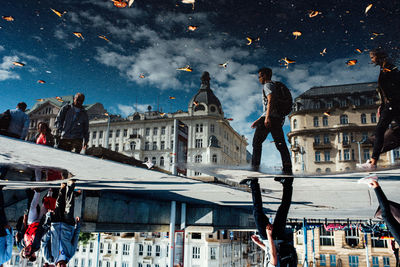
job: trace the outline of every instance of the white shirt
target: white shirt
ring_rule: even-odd
[[[266,115],[267,107],[268,103],[267,96],[272,93],[272,89],[274,85],[272,82],[268,82],[263,85],[263,95],[262,99],[263,107],[263,112],[262,116],[264,116]]]

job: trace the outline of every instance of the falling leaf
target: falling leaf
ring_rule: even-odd
[[[222,64],[219,64],[220,67],[227,68],[227,66],[228,62],[226,62]]]
[[[167,114],[165,113],[161,113],[163,112],[159,113],[161,116],[165,116]]]
[[[182,3],[187,4],[192,4],[192,8],[194,11],[194,8],[195,0],[182,0]]]
[[[83,35],[81,34],[83,33],[77,32],[73,32],[73,34],[78,38],[80,38],[84,39]]]
[[[321,56],[324,56],[327,52],[327,48],[324,48],[322,52],[320,52]]]
[[[308,14],[310,18],[316,17],[318,15],[322,13],[318,11],[314,11],[312,10],[308,12],[310,13]]]
[[[190,67],[188,64],[186,67],[176,69],[179,70],[184,71],[191,72],[194,70],[191,68]]]
[[[372,8],[373,4],[369,4],[366,8],[365,10],[365,14],[367,14],[370,9]]]
[[[171,100],[176,99],[175,97],[171,96],[169,96],[169,100],[170,98]]]
[[[188,30],[193,31],[197,30],[198,27],[196,26],[188,26]]]
[[[10,22],[15,20],[14,19],[12,16],[11,16],[2,16],[3,19]]]
[[[355,51],[361,54],[363,52],[359,49],[355,49]]]
[[[119,8],[124,8],[128,5],[125,1],[113,0],[112,0],[114,4],[114,6],[118,7]]]
[[[285,68],[288,68],[289,64],[292,64],[296,62],[297,61],[289,59],[286,57],[279,60],[284,63],[282,64],[287,67]]]
[[[40,84],[44,84],[47,83],[43,80],[38,80],[37,82]]]
[[[371,38],[370,39],[372,40],[381,35],[385,35],[382,33],[377,33],[373,32]]]
[[[323,113],[325,116],[331,116],[331,115],[330,111],[327,111]]]
[[[41,102],[45,101],[44,100],[42,97],[41,99],[37,99],[36,101]]]
[[[299,31],[295,31],[292,33],[295,37],[295,39],[296,39],[303,34]]]
[[[25,64],[20,62],[13,62],[13,65],[21,67],[25,66]]]
[[[56,96],[55,98],[60,102],[64,102],[61,97]]]
[[[349,66],[353,66],[356,65],[358,61],[355,59],[351,59],[353,60],[349,60],[345,63]]]
[[[52,8],[50,8],[52,12],[53,11],[57,16],[61,17],[66,13],[68,12],[64,11],[62,14],[61,12],[56,10]]]
[[[197,101],[193,101],[193,104],[196,106],[200,105],[199,104],[199,102]]]
[[[141,79],[145,78],[145,75],[144,74],[140,74],[139,77],[139,78],[143,78]]]
[[[128,3],[128,7],[131,7],[134,2],[134,0],[129,0]]]
[[[249,37],[246,37],[246,38],[248,41],[247,45],[251,45],[253,41],[253,39]]]
[[[106,36],[102,35],[98,35],[98,37],[108,42],[109,42],[109,40]]]

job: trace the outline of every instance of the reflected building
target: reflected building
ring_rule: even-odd
[[[246,139],[232,128],[228,120],[224,118],[224,114],[221,103],[210,88],[209,79],[203,75],[201,87],[189,102],[187,111],[180,110],[173,113],[163,113],[159,111],[152,111],[150,105],[147,112],[136,112],[126,118],[115,117],[111,116],[107,118],[94,119],[90,121],[90,132],[89,147],[97,147],[102,146],[135,158],[142,161],[151,161],[160,168],[168,171],[172,171],[174,139],[174,119],[178,120],[180,124],[187,126],[187,146],[180,153],[185,152],[184,160],[193,167],[185,174],[190,177],[203,176],[201,169],[195,169],[192,165],[201,164],[228,165],[238,165],[247,163],[247,144]]]
[[[305,173],[325,173],[351,171],[356,169],[356,163],[363,163],[372,156],[373,144],[364,144],[365,139],[374,134],[378,118],[377,114],[378,98],[376,91],[377,82],[353,84],[318,87],[314,87],[305,92],[294,100],[294,111],[289,115],[291,130],[287,135],[291,144],[293,170],[294,174]],[[390,166],[391,163],[398,162],[400,158],[400,153],[398,149],[393,151],[382,154],[379,163],[380,167]]]

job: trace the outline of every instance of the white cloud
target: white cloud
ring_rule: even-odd
[[[0,45],[0,52],[4,51],[6,49],[4,47]]]
[[[60,40],[64,40],[66,39],[68,35],[61,29],[60,30],[59,28],[55,30],[54,35],[55,38]]]
[[[13,65],[14,60],[15,61],[19,61],[19,57],[17,56],[5,56],[3,57],[3,61],[0,65],[0,81],[3,81],[11,79],[20,79],[20,76],[16,73],[11,70],[17,67]]]
[[[117,112],[119,112],[125,117],[130,115],[136,112],[136,111],[140,112],[144,112],[148,110],[148,106],[151,104],[146,104],[128,105],[118,104],[117,107]]]

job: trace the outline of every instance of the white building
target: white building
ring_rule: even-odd
[[[90,121],[90,135],[89,146],[103,146],[143,161],[151,160],[156,165],[168,171],[172,171],[174,133],[174,120],[177,119],[188,127],[188,141],[187,148],[182,149],[187,151],[187,157],[186,162],[190,164],[194,163],[226,165],[238,165],[246,163],[246,151],[247,143],[245,137],[237,133],[230,125],[228,120],[224,116],[221,103],[210,88],[209,81],[204,80],[199,90],[192,98],[189,103],[187,112],[183,111],[168,114],[157,111],[151,111],[140,113],[136,112],[125,119],[111,116],[107,118],[94,119]],[[187,176],[196,176],[201,175],[201,170],[192,170],[187,171]]]

